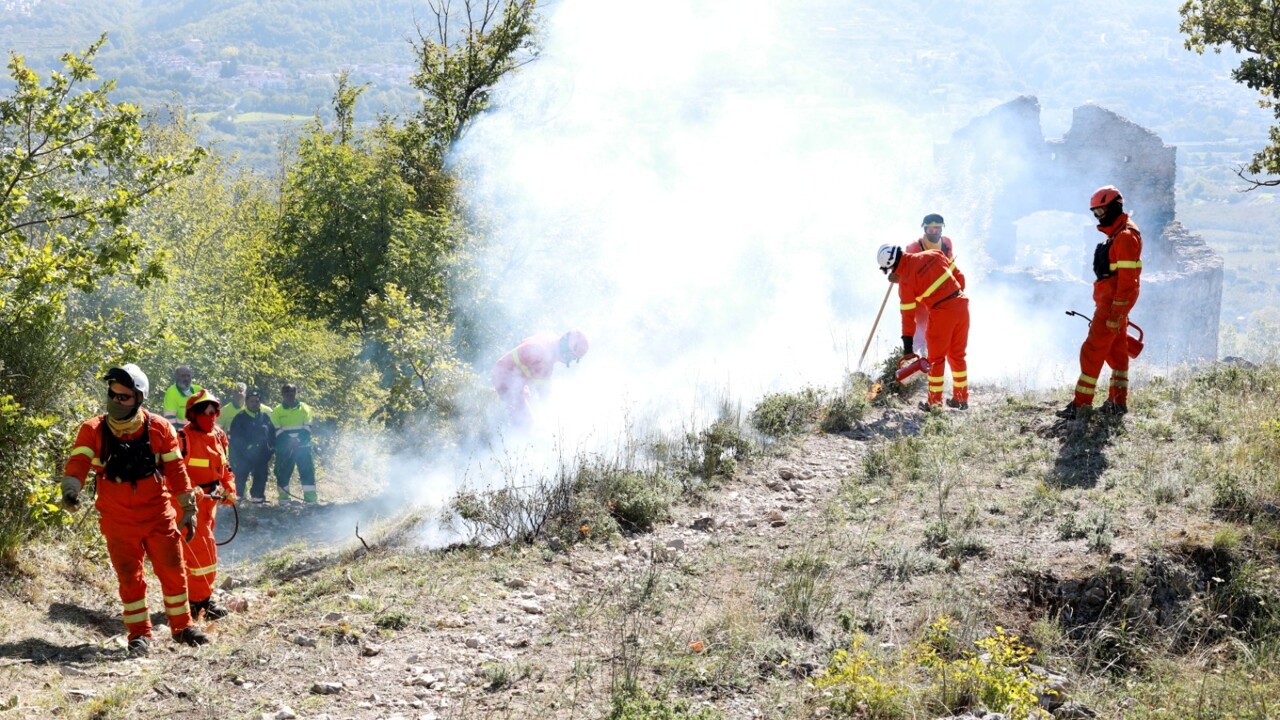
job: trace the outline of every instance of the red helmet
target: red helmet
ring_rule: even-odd
[[[1090,201],[1090,209],[1104,207],[1114,202],[1122,202],[1123,200],[1119,190],[1114,186],[1109,185],[1098,188],[1093,194]]]
[[[567,332],[561,337],[561,349],[566,363],[571,360],[580,360],[587,352],[589,345],[587,337],[582,331],[574,329]]]
[[[202,413],[204,404],[211,403],[214,407],[216,416],[220,411],[221,403],[212,392],[206,389],[201,389],[189,397],[186,404],[185,415],[186,419],[190,422],[194,422],[194,417]]]

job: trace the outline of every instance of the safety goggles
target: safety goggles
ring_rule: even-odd
[[[135,399],[135,395],[132,393],[118,393],[108,390],[107,394],[108,399],[123,403],[132,403]]]
[[[1102,219],[1106,212],[1106,206],[1101,206],[1090,209],[1095,219]]]

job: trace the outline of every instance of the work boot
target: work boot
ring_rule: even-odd
[[[150,636],[143,636],[134,637],[128,641],[127,652],[130,656],[145,656],[149,654],[150,646]]]
[[[287,490],[283,489],[278,489],[278,503],[284,505],[282,504],[287,504],[291,501],[292,497]]]
[[[181,631],[173,634],[173,638],[175,642],[193,647],[209,643],[208,637],[200,630],[193,626],[188,626]]]
[[[316,491],[304,491],[303,496],[304,502],[313,504],[318,502],[318,496]]]
[[[1119,416],[1127,413],[1127,404],[1115,403],[1108,399],[1099,407],[1099,413],[1106,415],[1110,415]]]
[[[918,403],[917,407],[921,410],[927,413],[941,410],[941,404],[931,404],[925,401],[922,401]]]
[[[251,497],[250,502],[254,505],[265,505],[266,501],[265,497]]]
[[[967,401],[959,401],[954,398],[950,398],[945,401],[947,407],[960,410],[968,410],[968,405]]]
[[[204,600],[191,603],[191,612],[193,619],[197,619],[202,612],[204,619],[209,621],[222,619],[228,615],[229,611],[225,608],[219,605],[211,598]]]
[[[1079,410],[1073,402],[1069,402],[1064,409],[1055,412],[1056,416],[1063,419],[1072,420],[1076,419],[1079,413]]]

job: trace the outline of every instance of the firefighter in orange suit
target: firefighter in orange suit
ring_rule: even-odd
[[[921,410],[940,409],[942,405],[946,364],[951,366],[953,396],[945,402],[948,407],[964,410],[968,408],[968,386],[966,356],[969,325],[968,299],[964,294],[965,278],[951,260],[939,250],[928,250],[915,254],[904,253],[900,246],[883,245],[878,251],[877,260],[880,267],[899,287],[902,321],[903,363],[911,362],[918,357],[914,352],[914,337],[918,309],[923,305],[928,308],[931,317],[927,332],[928,390],[926,403],[921,403]]]
[[[196,505],[186,468],[180,458],[177,435],[167,420],[142,408],[150,384],[145,374],[133,363],[111,368],[103,378],[108,384],[106,414],[89,419],[80,426],[61,483],[63,505],[70,509],[78,508],[79,494],[91,469],[95,473],[97,485],[96,505],[109,557],[117,575],[130,654],[147,654],[151,641],[151,626],[144,575],[144,558],[149,561],[162,586],[164,607],[174,640],[191,646],[207,643],[207,637],[192,624],[189,603],[180,527],[191,537],[195,528]]]
[[[587,353],[588,343],[586,335],[578,330],[571,330],[558,337],[550,333],[541,333],[522,340],[517,347],[502,356],[496,363],[491,374],[491,381],[507,412],[510,423],[517,428],[527,429],[532,424],[532,413],[528,402],[533,391],[544,392],[556,362],[561,361],[568,365],[575,360],[579,360]]]
[[[216,423],[222,405],[208,389],[201,389],[187,399],[185,416],[188,423],[179,433],[179,443],[194,490],[197,506],[195,535],[183,545],[192,617],[214,620],[227,616],[227,610],[215,603],[212,598],[217,568],[217,547],[215,539],[216,515],[218,503],[232,505],[236,502],[235,479],[228,462],[229,437]]]
[[[941,234],[945,225],[943,217],[936,213],[930,213],[923,218],[922,225],[923,233],[921,237],[904,247],[904,253],[918,253],[927,250],[938,250],[954,263],[954,247],[952,239]],[[926,335],[929,315],[928,306],[919,303],[916,309],[916,330],[914,334],[914,348],[918,353],[927,354],[927,346]]]
[[[1100,372],[1104,363],[1112,368],[1108,396],[1099,411],[1113,416],[1127,413],[1128,374],[1129,362],[1127,334],[1128,318],[1139,296],[1140,285],[1142,241],[1140,231],[1123,210],[1123,199],[1118,189],[1109,185],[1094,191],[1090,203],[1091,210],[1098,222],[1097,229],[1108,238],[1095,249],[1093,268],[1096,278],[1093,291],[1095,312],[1080,352],[1080,374],[1071,403],[1056,413],[1059,417],[1074,419],[1081,408],[1092,405]]]

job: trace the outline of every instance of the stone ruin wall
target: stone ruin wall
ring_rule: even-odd
[[[1075,109],[1070,129],[1061,140],[1045,140],[1040,127],[1040,106],[1034,97],[1022,97],[998,107],[954,134],[951,143],[937,148],[938,160],[953,188],[967,188],[964,193],[979,207],[971,227],[995,269],[988,280],[1008,287],[1030,307],[1059,318],[1063,309],[1072,306],[1083,312],[1092,312],[1092,251],[1103,236],[1090,226],[1084,234],[1074,277],[1042,268],[1015,268],[1019,240],[1015,221],[1032,213],[1049,210],[1087,214],[1087,199],[1098,186],[1115,184],[1125,197],[1125,208],[1142,231],[1144,243],[1141,297],[1131,319],[1146,331],[1145,359],[1160,365],[1216,360],[1223,276],[1222,260],[1199,236],[1188,232],[1176,219],[1175,194],[1176,150],[1150,131],[1104,108],[1089,104]]]

